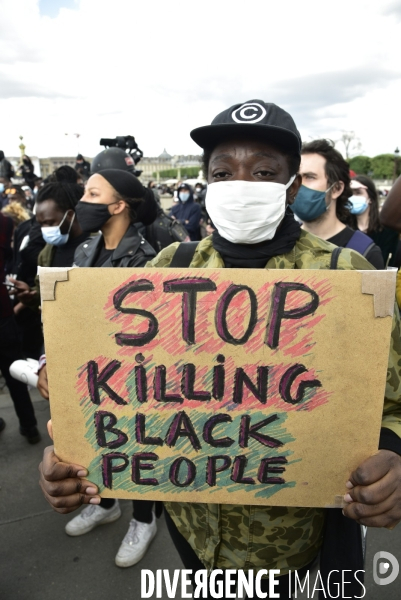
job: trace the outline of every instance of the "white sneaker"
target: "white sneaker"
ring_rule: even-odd
[[[110,523],[117,520],[121,515],[121,510],[117,499],[113,507],[109,509],[105,509],[98,505],[94,505],[90,504],[83,509],[80,514],[67,523],[65,530],[66,533],[71,536],[80,536],[90,531],[99,525]]]
[[[149,524],[137,521],[133,518],[130,522],[129,529],[122,542],[115,558],[116,565],[120,567],[128,567],[136,564],[143,558],[151,542],[157,533],[156,518],[154,514],[152,514],[152,522]]]

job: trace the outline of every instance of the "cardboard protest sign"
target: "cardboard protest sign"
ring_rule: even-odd
[[[40,269],[41,293],[52,419],[56,454],[63,460],[87,466],[90,480],[98,485],[103,497],[134,498],[177,501],[296,506],[330,506],[338,504],[350,472],[363,460],[377,451],[387,368],[396,276],[391,272],[365,271],[197,269]]]

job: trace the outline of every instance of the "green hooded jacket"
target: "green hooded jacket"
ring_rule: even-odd
[[[165,502],[165,506],[178,529],[194,550],[207,569],[219,568],[226,569],[281,569],[281,576],[307,565],[316,557],[322,542],[325,509],[317,508],[268,506]],[[298,241],[289,253],[273,257],[266,264],[265,269],[329,269],[332,251],[337,247],[302,230]],[[386,388],[384,402],[382,426],[392,430],[401,438],[401,340],[399,315],[397,308],[394,313]],[[224,268],[223,259],[213,247],[212,238],[208,237],[199,242],[189,268]],[[343,248],[338,259],[337,270],[373,270],[372,266],[357,252]],[[147,266],[156,267],[169,267],[179,243],[175,243],[161,251]]]

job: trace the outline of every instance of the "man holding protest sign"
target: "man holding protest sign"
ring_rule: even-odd
[[[188,266],[194,270],[199,268],[276,269],[331,269],[368,271],[372,267],[358,254],[345,248],[338,254],[334,246],[300,229],[287,205],[293,202],[301,183],[298,173],[301,147],[300,136],[290,115],[275,105],[257,99],[243,104],[238,104],[218,115],[210,126],[195,129],[190,136],[204,149],[204,172],[208,174],[207,210],[216,228],[212,236],[201,241],[194,252],[175,266]],[[284,598],[290,587],[289,571],[298,570],[302,575],[312,563],[322,545],[325,517],[325,509],[236,504],[216,504],[168,502],[166,506],[169,530],[187,569],[281,569],[278,590]],[[401,466],[400,375],[398,363],[401,356],[399,321],[395,315],[389,362],[390,377],[386,389],[380,450],[351,473],[346,488],[344,514],[355,522],[376,527],[393,527],[401,518]],[[84,467],[59,461],[51,447],[46,449],[41,468],[41,485],[48,502],[60,513],[69,513],[84,504],[99,504],[98,487],[84,479],[88,473]],[[164,250],[149,264],[153,267],[170,267],[180,245],[174,244]],[[143,363],[143,357],[138,354],[138,363]]]

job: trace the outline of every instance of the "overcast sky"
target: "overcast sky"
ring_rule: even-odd
[[[401,2],[392,0],[338,0],[331,2],[308,0],[77,0],[0,0],[0,147],[7,155],[18,155],[19,135],[23,135],[27,154],[34,156],[76,155],[77,141],[73,134],[79,133],[79,151],[93,157],[100,149],[99,138],[133,134],[146,156],[159,155],[165,146],[170,154],[191,154],[201,152],[189,136],[190,129],[210,123],[216,114],[233,104],[251,99],[261,99],[278,104],[291,113],[304,140],[320,137],[340,138],[342,131],[355,131],[361,142],[364,155],[392,152],[401,144]]]

